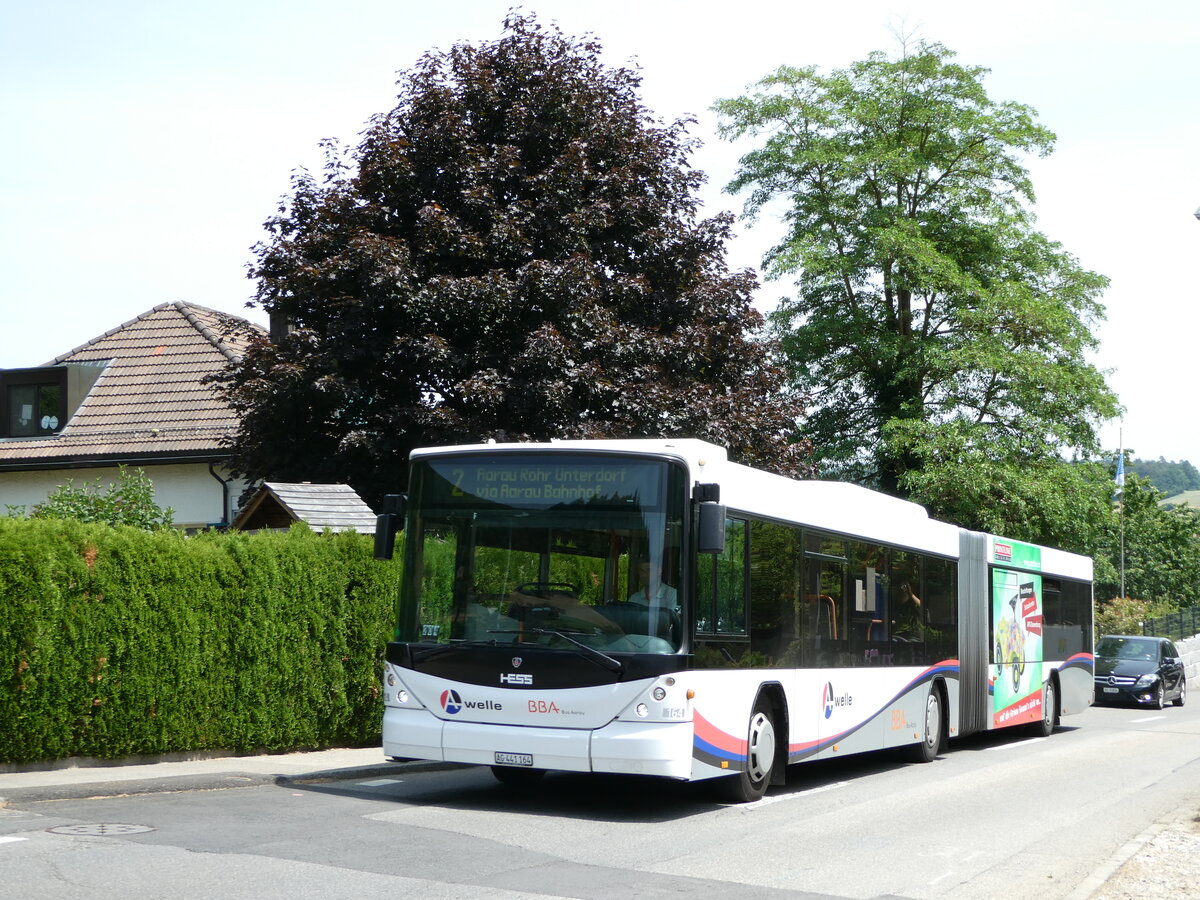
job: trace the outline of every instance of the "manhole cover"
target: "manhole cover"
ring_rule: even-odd
[[[110,836],[143,833],[156,830],[149,826],[128,824],[106,823],[99,824],[87,824],[58,826],[46,829],[49,832],[58,834]]]

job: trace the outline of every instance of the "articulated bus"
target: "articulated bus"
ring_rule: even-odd
[[[402,584],[394,640],[388,645],[384,678],[383,750],[386,756],[488,765],[505,784],[531,783],[548,770],[652,775],[681,780],[725,779],[718,786],[733,801],[751,801],[785,779],[787,765],[900,746],[917,761],[932,761],[948,740],[981,731],[1021,725],[1048,736],[1062,715],[1080,713],[1093,702],[1092,561],[1078,555],[967,530],[934,520],[918,505],[845,483],[793,480],[730,462],[724,449],[696,439],[571,441],[430,448],[412,453],[408,494],[394,497],[376,532],[376,556],[390,557],[397,529],[405,528]]]

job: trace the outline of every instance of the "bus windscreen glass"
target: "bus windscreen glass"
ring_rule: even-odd
[[[406,578],[401,601],[400,640],[538,645],[568,649],[581,643],[602,652],[675,653],[681,648],[683,629],[679,597],[684,477],[680,468],[664,460],[631,459],[617,455],[511,453],[431,457],[414,462],[410,484],[409,522],[406,539]]]

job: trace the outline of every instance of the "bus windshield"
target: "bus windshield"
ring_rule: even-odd
[[[397,636],[398,640],[536,645],[577,650],[579,645],[604,652],[677,653],[683,644],[683,611],[680,604],[681,539],[686,480],[682,467],[666,461],[609,454],[477,453],[428,457],[414,461],[409,488],[410,505],[405,547],[406,562]]]

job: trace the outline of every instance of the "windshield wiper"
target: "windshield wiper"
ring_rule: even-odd
[[[624,666],[620,661],[575,639],[571,634],[587,634],[583,632],[568,632],[538,627],[540,628],[527,628],[523,630],[503,630],[489,631],[490,634],[532,634],[556,636],[570,643],[581,650],[586,657],[612,672],[619,674],[623,672]]]

